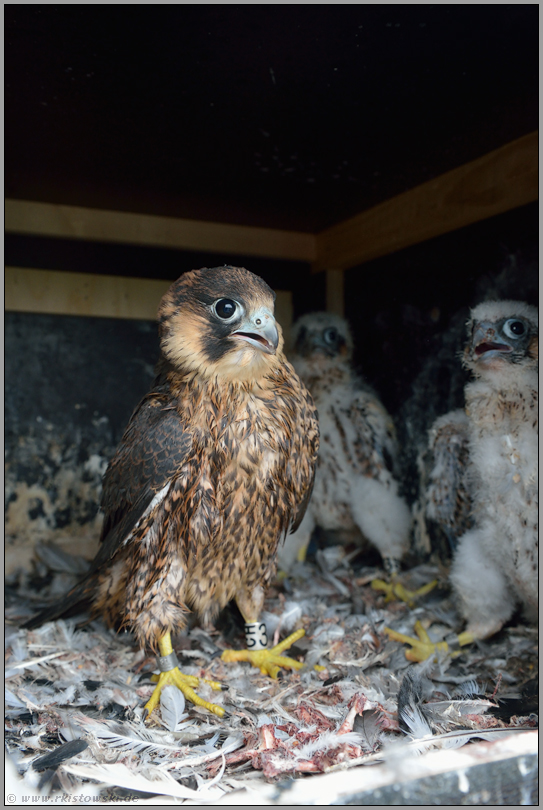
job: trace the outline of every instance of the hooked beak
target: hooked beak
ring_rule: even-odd
[[[485,322],[480,322],[473,333],[472,342],[472,353],[477,361],[481,358],[490,359],[505,353],[509,353],[513,351],[512,347],[506,343],[497,341],[496,336],[495,327],[491,323]]]
[[[237,340],[244,341],[264,352],[270,354],[275,354],[279,341],[279,336],[274,316],[267,308],[262,307],[250,316],[246,318],[232,334],[231,337]]]
[[[310,347],[308,354],[316,353],[320,353],[326,357],[331,358],[335,357],[338,353],[337,345],[332,346],[326,343],[323,337],[319,336],[316,336],[312,347]]]

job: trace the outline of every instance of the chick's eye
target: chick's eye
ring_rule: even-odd
[[[335,344],[337,340],[338,334],[336,329],[331,327],[326,329],[323,334],[324,341],[328,344],[331,345]]]
[[[517,319],[509,319],[504,325],[503,329],[504,333],[507,337],[513,338],[522,336],[526,330],[525,324],[521,320]]]
[[[214,307],[216,314],[222,319],[227,320],[233,317],[237,309],[237,305],[235,301],[227,298],[223,298],[214,303]]]

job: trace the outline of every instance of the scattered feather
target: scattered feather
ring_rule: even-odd
[[[380,712],[376,710],[365,710],[355,718],[353,725],[353,731],[359,733],[361,742],[365,750],[373,752],[378,746],[383,735],[382,716]]]
[[[35,552],[38,559],[49,569],[56,572],[62,572],[78,576],[87,572],[90,566],[89,561],[80,555],[74,555],[70,554],[52,542],[48,543],[41,542],[36,545]]]
[[[108,764],[95,763],[91,765],[73,764],[64,765],[63,769],[67,772],[86,779],[90,779],[106,785],[112,785],[125,788],[131,791],[140,791],[155,794],[163,794],[183,799],[194,799],[200,801],[215,801],[222,797],[223,791],[214,785],[197,791],[185,787],[175,780],[169,773],[162,771],[155,767],[147,769],[147,773],[134,771],[122,763]]]
[[[480,695],[484,694],[484,690],[478,683],[475,679],[471,679],[463,683],[459,684],[456,690],[456,694],[462,696],[466,698],[473,696]]]
[[[94,719],[81,715],[75,715],[73,719],[76,724],[80,726],[83,731],[90,732],[98,740],[102,741],[109,747],[117,748],[124,752],[137,753],[158,753],[166,751],[179,751],[179,745],[174,742],[174,738],[170,735],[155,729],[148,729],[141,724],[137,725],[129,722],[121,723]]]
[[[437,748],[451,748],[482,739],[495,740],[502,734],[535,727],[536,715],[503,719],[493,715],[498,701],[522,696],[522,672],[537,671],[537,633],[522,626],[506,630],[497,638],[464,648],[460,657],[413,667],[405,660],[404,647],[388,639],[383,628],[391,625],[410,634],[416,617],[433,626],[439,618],[438,634],[447,635],[458,621],[444,592],[413,610],[400,603],[384,604],[383,597],[370,588],[372,578],[381,574],[371,567],[352,571],[353,562],[335,552],[328,554],[334,577],[345,587],[340,594],[313,562],[293,569],[285,594],[278,583],[269,591],[264,614],[270,636],[282,638],[294,627],[304,626],[306,634],[295,646],[304,655],[305,669],[272,680],[245,663],[226,665],[217,654],[226,644],[214,628],[194,628],[174,644],[184,671],[223,681],[228,712],[224,719],[212,716],[188,703],[174,686],[164,690],[160,708],[147,724],[143,722],[143,706],[154,689],[147,676],[156,669],[156,659],[137,648],[130,634],[115,635],[95,620],[78,629],[75,621],[53,622],[30,632],[8,629],[6,639],[6,745],[25,781],[25,789],[37,791],[43,774],[52,800],[61,795],[84,795],[92,779],[106,805],[113,787],[155,795],[155,799],[138,798],[138,803],[232,803],[250,795],[252,804],[258,804],[266,784],[301,776],[351,768],[381,767],[379,761],[392,759],[391,744],[400,741],[400,759],[415,755],[418,761]],[[36,773],[31,763],[83,738],[88,748],[56,768]],[[429,570],[408,572],[421,585]],[[197,691],[208,700],[216,695],[203,684]],[[486,697],[477,685],[489,683]],[[327,668],[323,672],[312,669],[315,662]],[[242,634],[230,645],[243,646]],[[413,711],[402,718],[402,710],[411,705]]]
[[[294,751],[294,755],[296,759],[311,759],[316,753],[329,751],[344,745],[359,745],[360,741],[360,735],[356,732],[350,732],[343,734],[339,734],[333,731],[328,731],[319,735],[317,739],[311,741],[301,747],[297,747]]]
[[[77,739],[70,742],[67,742],[50,752],[34,760],[32,766],[34,770],[39,771],[50,769],[56,769],[59,765],[75,756],[88,748],[88,743],[81,739]]]
[[[174,732],[180,730],[181,726],[188,716],[188,714],[185,710],[185,698],[183,694],[179,689],[172,685],[168,685],[162,690],[160,698],[161,716],[163,722],[168,730]]]
[[[484,731],[480,730],[471,730],[453,731],[435,735],[431,735],[431,737],[414,739],[408,743],[409,749],[419,754],[434,749],[452,749],[461,747],[475,739],[483,740],[489,742],[518,733],[518,731],[512,728],[495,728]],[[523,730],[527,732],[528,728]]]

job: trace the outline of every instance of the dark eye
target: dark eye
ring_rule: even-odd
[[[237,306],[236,302],[232,300],[227,298],[223,298],[218,300],[214,305],[214,309],[216,313],[221,319],[228,320],[232,318],[237,310]]]
[[[333,345],[337,342],[338,334],[336,329],[332,327],[325,329],[323,336],[324,340],[328,345]]]
[[[504,323],[503,331],[506,336],[510,338],[515,338],[524,335],[526,328],[524,322],[518,319],[509,319]]]

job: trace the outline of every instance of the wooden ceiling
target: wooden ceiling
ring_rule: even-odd
[[[538,8],[537,4],[387,5],[175,5],[5,5],[5,114],[6,196],[17,199],[311,233],[315,234],[482,156],[538,129]]]

